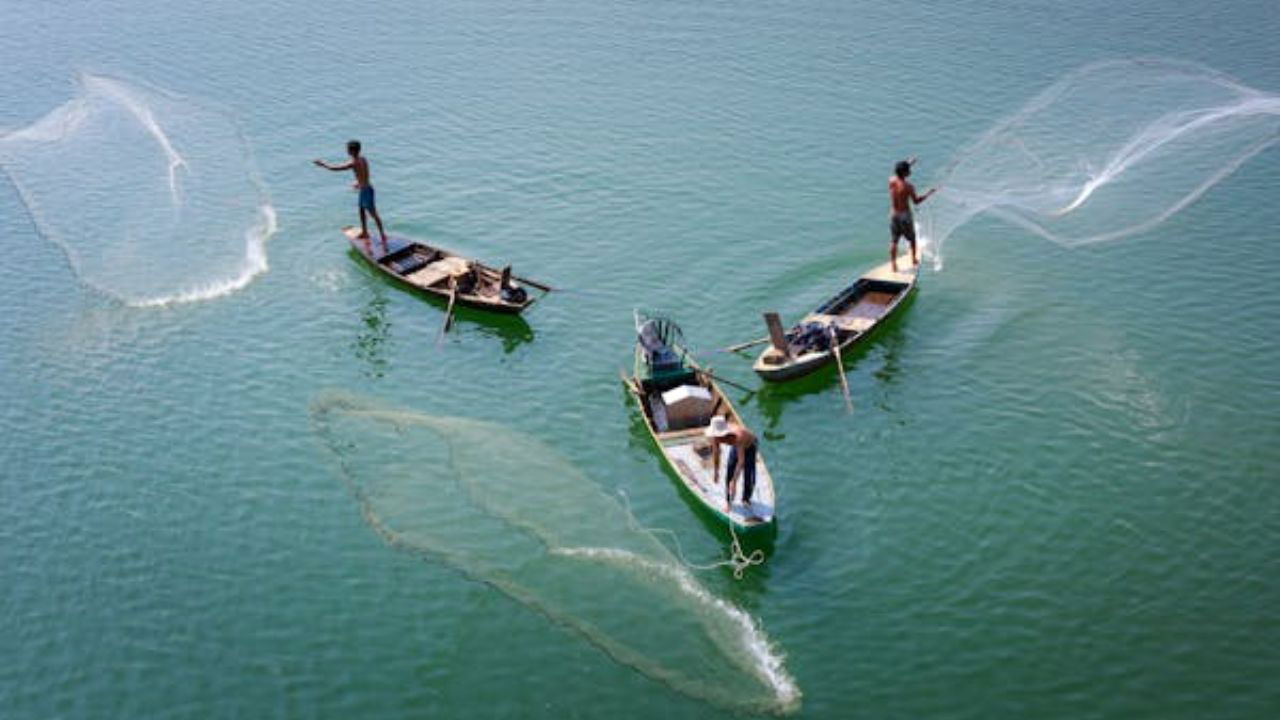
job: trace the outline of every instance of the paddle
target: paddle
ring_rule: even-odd
[[[744,391],[750,393],[754,393],[756,391],[743,385],[716,375],[712,373],[707,369],[699,367],[698,371],[707,376],[719,382]]]
[[[729,346],[721,349],[717,352],[735,353],[770,341],[770,337],[768,336],[750,341]]]
[[[595,289],[584,288],[558,287],[545,287],[546,292],[562,294],[577,295],[591,297],[605,297],[607,294],[603,291]],[[526,284],[533,284],[527,282],[526,280]]]
[[[743,385],[727,379],[718,376],[712,373],[709,367],[705,368],[689,359],[689,363],[694,370],[714,380],[744,391],[745,392],[752,393],[757,392]],[[685,357],[688,358],[687,351]]]
[[[833,325],[828,325],[828,330],[832,348],[837,362],[838,372],[841,383],[843,396],[847,407],[847,413],[853,414],[853,406],[845,372],[843,365],[840,347],[836,331]]]
[[[451,328],[453,317],[454,306],[457,294],[456,283],[450,286],[450,293],[448,305],[445,318],[440,331],[437,337],[437,343],[441,342],[445,333]]]

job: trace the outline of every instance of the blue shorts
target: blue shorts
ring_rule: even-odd
[[[361,210],[376,211],[374,188],[370,185],[362,187],[359,191],[358,206]]]

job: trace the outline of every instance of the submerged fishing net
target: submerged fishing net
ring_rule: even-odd
[[[205,102],[106,76],[80,75],[77,96],[29,126],[0,135],[0,167],[12,181],[40,233],[63,250],[74,273],[84,283],[113,298],[131,305],[156,305],[213,298],[236,290],[267,269],[265,242],[275,229],[275,215],[256,172],[248,143],[230,114]]]
[[[361,399],[334,395],[319,398],[312,406],[313,427],[334,458],[367,523],[390,545],[444,563],[500,591],[574,633],[616,660],[683,693],[732,709],[785,713],[798,709],[800,694],[765,634],[747,613],[711,595],[652,534],[633,527],[623,506],[553,451],[533,438],[498,425],[459,418],[425,415],[382,407]]]
[[[1151,230],[1280,138],[1280,96],[1252,89],[1207,68],[1187,63],[1158,60],[1125,60],[1091,64],[1067,75],[961,151],[939,177],[940,194],[922,208],[923,232],[931,241],[935,262],[940,264],[945,243],[954,231],[976,215],[990,213],[1067,247],[1104,242]]]

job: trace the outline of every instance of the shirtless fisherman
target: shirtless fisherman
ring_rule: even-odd
[[[319,159],[313,161],[316,166],[333,171],[352,170],[355,178],[354,187],[359,191],[358,204],[362,231],[359,237],[367,241],[369,237],[366,214],[371,214],[376,222],[383,241],[384,251],[388,251],[388,240],[375,204],[375,193],[369,179],[369,165],[367,159],[361,155],[361,143],[355,139],[347,142],[347,151],[351,161],[338,165],[331,165]]]
[[[890,254],[892,271],[897,273],[897,249],[899,237],[904,237],[910,242],[913,267],[918,265],[916,236],[911,203],[919,205],[936,192],[936,188],[930,189],[922,195],[917,195],[914,187],[908,180],[915,157],[901,161],[895,165],[895,175],[889,179],[889,191],[891,206],[890,222],[891,238]]]
[[[713,418],[704,432],[707,437],[711,439],[711,451],[713,466],[712,478],[714,483],[719,480],[720,445],[730,445],[730,451],[725,476],[727,509],[732,509],[736,480],[740,473],[743,478],[742,504],[750,507],[756,479],[757,449],[757,439],[751,431],[736,423],[729,422],[726,416],[718,415]]]

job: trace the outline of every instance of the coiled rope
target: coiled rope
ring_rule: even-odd
[[[688,560],[684,553],[678,537],[674,531],[666,528],[654,528],[641,526],[631,509],[629,498],[624,489],[620,488],[617,491],[621,499],[631,529],[656,535],[663,534],[669,536],[674,544],[675,554],[686,567],[700,571],[712,570],[727,566],[731,567],[735,580],[742,580],[748,567],[763,565],[765,558],[763,550],[758,548],[746,555],[734,528],[734,523],[730,520],[728,524],[732,539],[730,547],[730,558],[707,564],[694,563]]]

